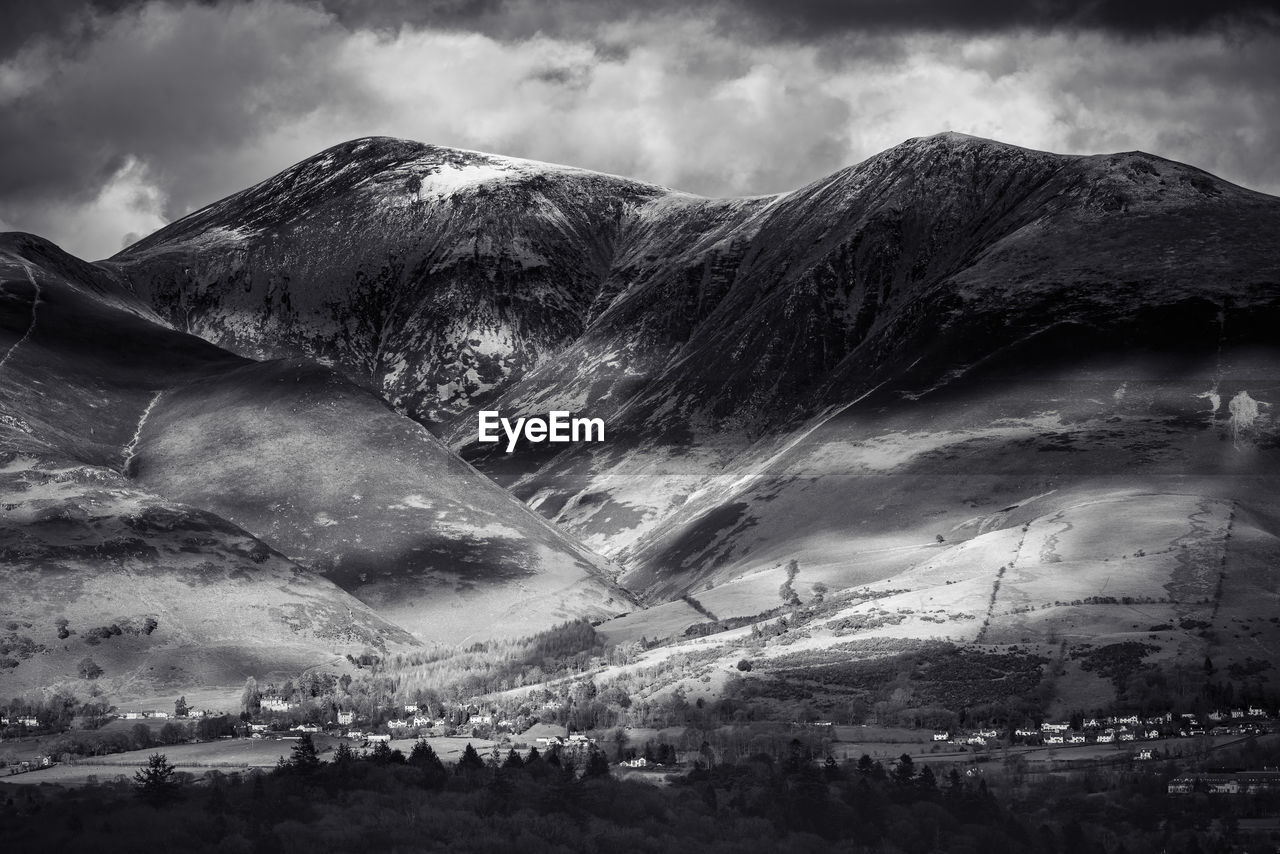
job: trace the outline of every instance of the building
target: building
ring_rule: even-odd
[[[263,697],[260,702],[262,711],[277,712],[286,712],[293,708],[293,704],[279,697],[272,696],[270,697]]]
[[[370,743],[389,743],[392,737],[388,734],[377,734],[371,733],[365,735],[365,740]]]
[[[344,726],[349,726],[355,722],[355,711],[339,711],[337,717],[337,724]]]
[[[1203,791],[1212,794],[1238,794],[1240,790],[1240,784],[1235,773],[1187,773],[1177,777],[1167,783],[1167,794],[1190,794],[1197,791]]]
[[[935,732],[932,737],[933,741],[938,742],[942,742],[950,740],[950,732]]]
[[[1182,774],[1170,781],[1166,787],[1169,795],[1184,795],[1199,791],[1211,794],[1255,794],[1280,792],[1280,770],[1264,770],[1221,773],[1207,773],[1191,772]]]

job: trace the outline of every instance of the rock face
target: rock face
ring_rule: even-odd
[[[61,614],[76,625],[118,613],[121,620],[159,619],[163,629],[117,645],[108,673],[125,680],[152,676],[161,657],[161,684],[244,678],[244,672],[310,667],[347,652],[394,651],[425,641],[520,635],[578,616],[605,617],[631,608],[630,598],[613,584],[608,563],[572,541],[461,460],[431,434],[331,368],[296,359],[255,362],[168,326],[115,273],[85,263],[30,235],[8,234],[0,237],[0,567],[8,590],[2,609],[7,622],[31,630],[5,642],[2,677],[37,686],[76,676],[72,643],[55,642],[53,618]],[[190,659],[166,676],[169,660]]]
[[[1215,438],[1234,432],[1235,409],[1254,411],[1246,443],[1261,475],[1274,473],[1270,390],[1276,367],[1273,330],[1280,319],[1280,201],[1145,153],[1064,157],[955,134],[914,139],[793,193],[717,201],[577,170],[383,139],[358,139],[175,223],[103,263],[170,322],[244,355],[319,356],[449,441],[462,455],[581,541],[624,565],[626,585],[654,600],[772,567],[791,553],[816,561],[852,550],[868,527],[912,541],[965,526],[972,502],[925,499],[940,459],[953,459],[954,474],[984,480],[982,502],[1012,503],[1060,476],[1113,476],[1122,459],[1130,476],[1176,475],[1184,464],[1212,479],[1238,463]],[[522,447],[513,454],[476,443],[474,413],[480,404],[514,417],[564,409],[605,419],[609,438],[603,445]],[[927,515],[885,513],[893,507],[928,507]],[[1009,480],[1008,472],[1038,472],[1034,479]]]

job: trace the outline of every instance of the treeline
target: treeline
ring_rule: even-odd
[[[929,773],[884,772],[876,766],[817,766],[799,751],[782,764],[767,759],[697,771],[666,789],[642,782],[614,779],[597,753],[578,767],[556,753],[483,758],[470,749],[458,763],[444,764],[423,742],[407,756],[383,747],[362,757],[347,750],[322,763],[307,740],[273,772],[234,776],[210,771],[203,786],[181,786],[162,756],[154,756],[132,784],[110,784],[63,792],[26,787],[6,793],[0,848],[30,852],[88,849],[105,852],[142,850],[352,852],[435,849],[456,852],[713,852],[882,851],[888,841],[904,851],[931,851],[944,839],[949,850],[1040,852],[1033,833],[979,785],[952,782],[940,789]]]
[[[37,694],[25,697],[13,697],[0,708],[0,713],[10,721],[9,725],[0,729],[0,734],[7,738],[16,736],[33,730],[58,732],[69,728],[73,720],[79,719],[80,725],[93,729],[107,722],[115,708],[102,697],[91,697],[82,701],[70,693],[55,692],[49,695]],[[34,718],[37,722],[35,727],[19,725],[20,718]]]
[[[50,742],[44,751],[60,761],[101,756],[160,746],[182,744],[194,739],[208,741],[235,734],[235,725],[238,721],[230,716],[216,716],[187,721],[169,721],[157,730],[144,723],[137,723],[128,729],[98,732],[78,730],[72,730]]]
[[[984,776],[952,766],[924,766],[905,755],[889,765],[864,756],[856,762],[819,761],[804,745],[794,741],[780,759],[761,754],[733,764],[708,760],[666,787],[614,777],[598,752],[574,762],[556,752],[482,756],[470,748],[455,763],[445,763],[422,741],[407,755],[383,745],[361,756],[344,747],[324,762],[306,737],[274,771],[230,774],[210,770],[201,785],[179,784],[183,776],[156,753],[130,783],[101,784],[68,791],[47,787],[4,787],[0,809],[0,850],[45,851],[336,852],[443,850],[465,852],[724,852],[989,852],[993,854],[1144,854],[1242,850],[1238,808],[1225,799],[1167,799],[1162,788],[1175,767],[1136,773],[1054,775],[1033,786],[988,783]]]

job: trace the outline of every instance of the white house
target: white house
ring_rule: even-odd
[[[266,711],[277,712],[286,712],[293,708],[292,704],[282,698],[276,697],[265,697],[261,699],[261,708]]]
[[[365,740],[371,743],[389,743],[392,737],[388,734],[376,734],[370,733],[365,736]]]
[[[347,726],[353,724],[355,721],[355,711],[343,711],[339,710],[337,717],[337,723],[340,725]]]

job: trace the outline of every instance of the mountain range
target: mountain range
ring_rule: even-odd
[[[573,617],[627,616],[628,632],[764,613],[790,600],[908,596],[914,613],[887,631],[918,637],[952,614],[975,614],[947,635],[987,643],[1066,636],[1127,638],[1155,623],[1189,627],[1164,636],[1170,656],[1276,657],[1280,628],[1256,628],[1248,649],[1199,630],[1277,603],[1280,516],[1274,400],[1280,380],[1280,200],[1143,152],[1066,157],[951,133],[912,140],[788,194],[713,200],[596,172],[384,138],[346,142],[177,221],[104,261],[89,265],[30,235],[8,234],[0,245],[0,484],[4,487],[0,567],[25,595],[6,604],[8,674],[71,677],[84,651],[53,619],[159,621],[113,664],[134,681],[179,647],[211,673],[245,672],[275,648],[294,650],[281,669],[351,650],[521,634]],[[476,413],[487,408],[515,418],[562,410],[605,420],[605,443],[499,447],[476,442]],[[177,581],[226,606],[195,617],[167,586]]]

